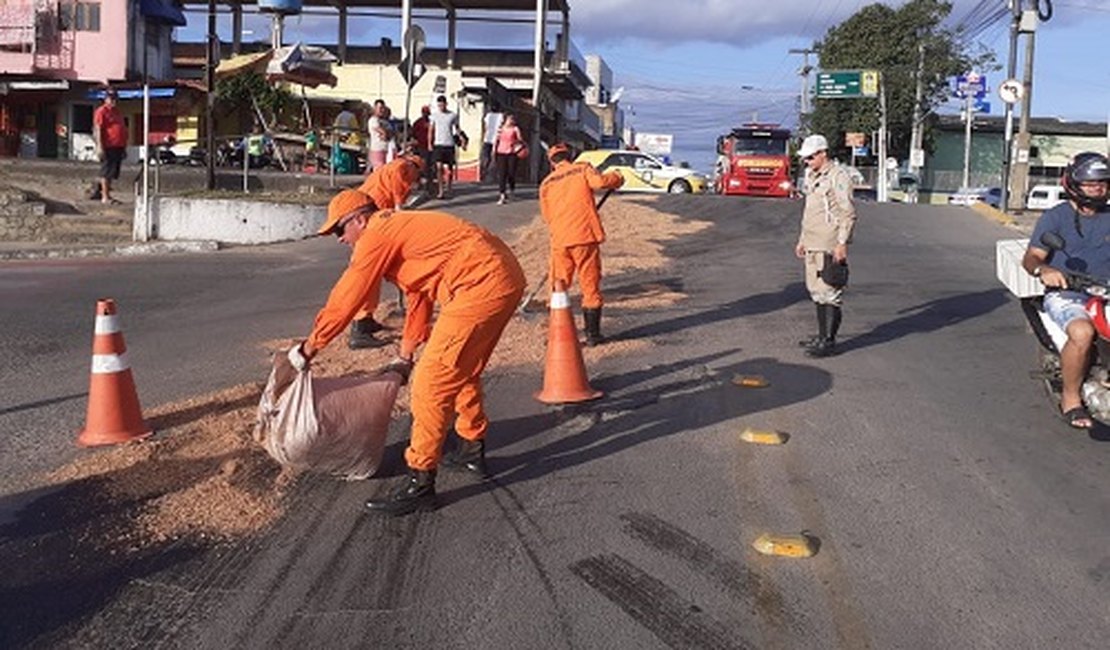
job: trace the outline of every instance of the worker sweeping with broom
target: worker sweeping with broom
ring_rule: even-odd
[[[593,346],[604,342],[600,328],[603,299],[600,291],[601,271],[600,244],[605,241],[605,234],[594,198],[594,191],[618,189],[625,181],[618,171],[601,173],[588,163],[574,163],[568,146],[559,142],[548,149],[548,156],[553,168],[540,186],[539,199],[541,214],[550,231],[550,282],[562,281],[565,287],[570,287],[575,276],[579,278],[587,346]]]

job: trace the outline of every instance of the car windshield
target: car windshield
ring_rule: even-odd
[[[787,147],[787,141],[783,139],[757,138],[734,138],[733,154],[738,155],[786,155]]]

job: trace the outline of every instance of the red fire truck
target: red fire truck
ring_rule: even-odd
[[[746,124],[717,139],[718,156],[714,187],[719,194],[783,197],[790,197],[793,191],[788,145],[791,135],[790,131],[771,124]]]

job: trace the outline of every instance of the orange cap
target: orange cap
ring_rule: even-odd
[[[364,193],[351,189],[340,191],[329,203],[327,217],[324,223],[318,231],[317,235],[327,235],[335,228],[342,219],[355,213],[376,210],[376,206],[372,199]]]
[[[549,148],[547,153],[549,160],[554,158],[558,154],[563,153],[569,155],[570,149],[568,145],[564,143],[556,143]]]

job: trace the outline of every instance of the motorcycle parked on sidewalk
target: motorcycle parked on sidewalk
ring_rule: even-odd
[[[1110,282],[1081,272],[1065,271],[1069,289],[1086,293],[1089,297],[1086,303],[1086,309],[1095,327],[1097,335],[1088,374],[1082,385],[1081,394],[1090,414],[1101,422],[1110,423],[1110,322],[1107,318],[1107,303],[1110,296]],[[1036,374],[1043,382],[1054,408],[1058,408],[1062,386],[1060,363],[1060,350],[1067,341],[1066,332],[1048,316],[1044,309],[1043,295],[1020,297],[1022,310],[1039,343],[1039,369]],[[1045,233],[1041,238],[1041,245],[1057,254],[1063,254],[1065,241],[1057,233]]]

